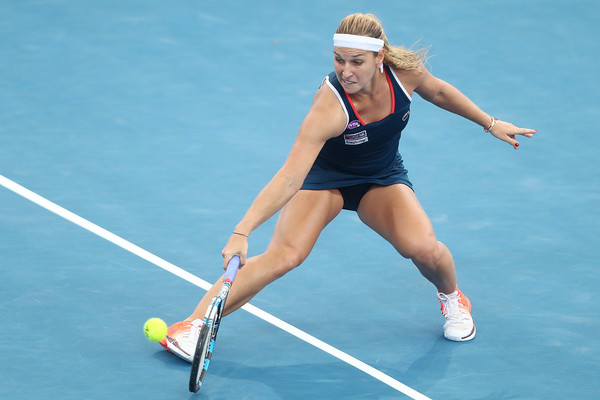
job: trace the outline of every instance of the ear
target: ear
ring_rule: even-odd
[[[383,49],[380,49],[376,58],[376,62],[379,63],[383,62],[385,54],[385,50]]]

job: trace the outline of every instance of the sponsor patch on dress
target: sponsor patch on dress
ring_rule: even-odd
[[[367,132],[368,131],[364,130],[362,131],[357,133],[351,134],[345,134],[344,136],[344,140],[346,145],[357,145],[362,144],[368,142],[368,137]]]
[[[348,129],[354,129],[360,126],[361,125],[359,121],[357,120],[352,120],[347,126]]]

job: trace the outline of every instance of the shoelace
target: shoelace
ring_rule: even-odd
[[[461,295],[457,295],[453,297],[449,297],[443,293],[439,293],[439,298],[442,304],[442,311],[447,319],[454,321],[467,320],[469,319],[468,312],[464,309],[459,301]]]
[[[184,323],[178,332],[178,342],[185,343],[189,342],[191,337],[194,344],[198,336],[201,324],[201,320],[198,319],[196,320]]]

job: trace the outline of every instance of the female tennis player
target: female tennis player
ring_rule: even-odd
[[[436,239],[431,223],[416,197],[399,153],[400,135],[408,121],[412,97],[414,93],[439,107],[466,118],[479,125],[487,132],[515,148],[519,145],[515,135],[530,137],[537,131],[517,127],[510,123],[498,120],[485,113],[456,88],[432,75],[424,66],[426,50],[414,51],[390,45],[379,20],[374,15],[354,14],[343,19],[333,38],[334,71],[326,77],[315,95],[312,106],[300,127],[297,137],[283,166],[258,195],[234,230],[222,252],[226,263],[235,255],[240,256],[242,267],[230,292],[224,314],[230,313],[242,306],[266,286],[302,263],[309,254],[323,228],[344,209],[356,211],[362,221],[394,246],[400,255],[411,260],[425,278],[435,286],[445,320],[443,327],[444,336],[451,341],[465,341],[473,339],[476,333],[468,298],[458,289],[454,261],[448,248]],[[217,293],[222,284],[220,279],[203,298],[189,317],[169,327],[168,335],[161,345],[189,362],[193,354],[201,322],[210,301]],[[281,210],[270,244],[264,253],[247,259],[248,238],[252,231]]]

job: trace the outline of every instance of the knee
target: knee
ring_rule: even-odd
[[[441,256],[441,252],[440,243],[434,238],[414,242],[406,249],[402,253],[403,256],[412,260],[418,267],[435,268]]]
[[[305,260],[308,255],[296,248],[287,245],[285,246],[280,246],[277,248],[270,251],[274,258],[274,262],[272,263],[271,272],[273,276],[273,279],[277,279],[299,266]]]

